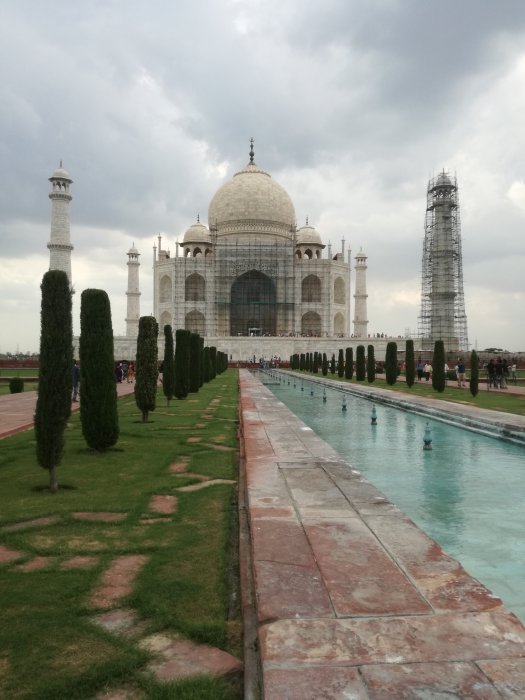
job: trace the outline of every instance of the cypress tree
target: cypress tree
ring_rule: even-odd
[[[56,470],[63,456],[65,427],[71,411],[72,377],[73,367],[71,293],[67,275],[64,271],[52,270],[45,273],[42,281],[40,355],[40,363],[38,393],[34,423],[37,460],[41,467],[48,470],[50,492],[56,493],[58,486]]]
[[[414,343],[412,339],[408,339],[406,342],[406,346],[405,361],[406,367],[405,371],[406,379],[406,383],[409,388],[415,383],[416,369],[414,347]]]
[[[444,343],[443,340],[436,340],[434,347],[434,353],[432,361],[432,383],[433,389],[439,392],[443,392],[446,386],[445,361],[446,363]]]
[[[210,348],[207,346],[203,348],[203,382],[208,383],[210,380]]]
[[[387,345],[385,360],[385,375],[387,384],[391,386],[395,384],[397,380],[398,373],[397,344],[391,340]]]
[[[165,343],[164,347],[163,374],[162,384],[163,388],[163,392],[166,397],[168,407],[170,400],[174,397],[175,387],[175,371],[173,334],[171,325],[164,325],[164,331]]]
[[[317,374],[319,370],[319,353],[316,351],[314,354],[313,364],[313,368],[312,369],[313,373]]]
[[[328,373],[328,361],[326,353],[323,353],[322,358],[322,373],[325,377]]]
[[[299,366],[299,370],[302,371],[305,369],[305,354],[301,352],[300,357]]]
[[[359,345],[356,349],[356,381],[364,381],[366,374],[365,348],[363,345]]]
[[[199,335],[199,388],[203,386],[204,380],[204,338]]]
[[[335,354],[333,353],[331,358],[330,365],[330,370],[331,374],[335,374],[336,370],[336,365]]]
[[[199,389],[199,361],[200,341],[199,343],[200,336],[196,333],[190,333],[189,340],[189,385],[188,387],[189,393],[197,393]]]
[[[341,379],[344,375],[345,370],[344,363],[344,354],[343,349],[339,349],[338,354],[338,375]]]
[[[150,411],[154,411],[156,406],[157,383],[158,379],[158,350],[157,345],[158,325],[154,316],[144,316],[139,319],[139,325],[137,341],[137,350],[135,366],[136,378],[134,390],[136,405],[142,413],[142,421],[147,423]]]
[[[345,353],[345,377],[347,380],[351,380],[353,376],[353,348],[347,346]]]
[[[98,451],[103,451],[116,444],[119,434],[119,424],[117,404],[117,394],[115,376],[114,349],[110,302],[106,292],[98,289],[86,289],[81,294],[80,335],[80,344],[79,348],[81,397],[80,414],[83,435],[89,447]]]
[[[471,354],[470,363],[470,394],[474,397],[478,394],[479,388],[479,359],[476,351],[472,350]]]
[[[212,380],[216,378],[217,372],[217,350],[215,346],[211,346],[210,349],[209,362],[210,360],[210,379]]]
[[[189,341],[190,331],[183,329],[176,329],[176,336],[175,359],[175,381],[174,394],[176,398],[180,400],[187,397],[189,386]]]
[[[376,377],[375,356],[374,346],[372,344],[368,345],[367,364],[367,378],[369,383],[373,383]]]

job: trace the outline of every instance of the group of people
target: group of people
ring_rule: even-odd
[[[121,383],[124,381],[128,383],[133,383],[135,379],[135,374],[134,363],[120,362],[115,366],[115,379],[117,383]],[[73,364],[72,375],[72,401],[77,403],[80,393],[80,368],[79,363],[76,359]]]
[[[432,376],[433,369],[430,361],[423,362],[421,358],[419,358],[416,367],[416,376],[418,383],[424,380],[428,382]],[[466,371],[464,362],[462,358],[458,358],[458,361],[455,367],[455,374],[458,387],[466,387]],[[447,363],[445,363],[444,370],[447,375],[450,370]]]
[[[495,362],[493,358],[491,358],[485,367],[487,374],[487,381],[489,388],[495,388],[506,389],[510,380],[516,383],[517,379],[516,369],[517,370],[515,361],[510,366],[506,358],[502,360],[499,356]]]

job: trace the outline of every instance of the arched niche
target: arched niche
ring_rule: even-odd
[[[185,301],[205,301],[205,281],[201,274],[193,273],[186,278],[185,283]]]
[[[314,275],[309,275],[302,280],[302,302],[321,302],[321,282],[320,278]]]
[[[313,311],[309,311],[302,316],[301,321],[301,331],[302,335],[309,336],[321,336],[321,319],[319,314]]]
[[[159,329],[162,334],[165,325],[172,325],[172,321],[171,314],[167,311],[163,311],[160,317],[160,325],[159,323],[160,328]]]
[[[253,334],[258,335],[276,335],[276,290],[274,282],[266,275],[256,270],[251,270],[238,277],[232,284],[230,300],[230,332],[232,336]]]
[[[186,314],[185,319],[185,329],[203,336],[205,335],[205,316],[200,311],[194,310]]]
[[[337,312],[334,317],[334,334],[339,336],[343,336],[345,332],[345,323],[343,313]]]
[[[345,304],[345,280],[341,277],[336,277],[334,284],[334,302],[340,304]]]
[[[160,303],[170,302],[172,298],[172,280],[168,275],[164,275],[160,280],[159,299]]]

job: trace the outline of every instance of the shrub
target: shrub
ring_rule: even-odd
[[[176,329],[176,336],[175,359],[175,383],[174,394],[176,398],[180,400],[186,398],[189,388],[189,360],[190,354],[189,343],[190,331],[183,329]]]
[[[479,359],[476,351],[474,349],[471,353],[470,364],[470,391],[472,396],[474,397],[478,394],[479,388]]]
[[[434,389],[439,392],[443,392],[446,386],[445,365],[446,360],[444,344],[443,340],[436,340],[434,347],[434,352],[432,362],[432,385]]]
[[[363,345],[359,345],[356,349],[356,381],[364,381],[366,374],[365,348]]]
[[[157,347],[158,327],[156,319],[151,316],[144,316],[139,319],[139,326],[137,342],[137,350],[135,366],[136,378],[134,393],[137,407],[141,410],[143,422],[147,422],[150,411],[154,411],[156,406],[156,400],[158,373],[158,351]]]
[[[345,353],[345,379],[351,380],[353,376],[353,348],[347,346]]]
[[[54,494],[58,489],[56,470],[63,456],[65,427],[71,411],[72,371],[73,365],[71,295],[69,281],[66,273],[59,270],[50,270],[44,274],[42,282],[40,356],[39,383],[34,425],[35,431],[37,460],[41,467],[49,471],[49,489]]]
[[[398,375],[397,344],[391,340],[387,345],[385,359],[385,376],[387,384],[391,386],[395,384],[397,380]]]
[[[119,436],[119,426],[114,358],[114,349],[110,302],[106,292],[98,289],[87,289],[82,292],[81,299],[79,360],[80,358],[80,380],[81,392],[80,415],[83,435],[89,447],[98,451],[103,451],[116,444]]]
[[[12,377],[9,382],[9,389],[11,394],[22,393],[24,390],[24,382],[22,378],[18,377]]]
[[[164,336],[165,340],[164,349],[164,359],[162,365],[162,380],[163,392],[167,400],[167,406],[174,396],[175,390],[175,373],[174,350],[173,334],[171,325],[164,325]]]
[[[344,354],[343,349],[339,349],[338,354],[338,375],[341,379],[344,375],[345,370],[344,363]]]
[[[367,364],[367,377],[369,384],[375,381],[376,372],[374,346],[370,344],[368,345]]]
[[[196,333],[190,333],[189,338],[189,376],[188,389],[189,393],[196,393],[199,389],[199,376],[200,354],[200,336]]]
[[[407,339],[406,344],[405,362],[406,366],[405,373],[407,386],[410,387],[415,383],[416,370],[414,348],[414,343],[412,339]]]
[[[323,353],[322,358],[322,372],[323,376],[327,376],[328,372],[328,361],[326,353]]]

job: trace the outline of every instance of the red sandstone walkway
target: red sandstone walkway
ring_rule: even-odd
[[[392,700],[408,698],[525,698],[525,627],[484,586],[470,576],[366,480],[287,409],[250,373],[241,369],[242,430],[244,439],[246,493],[256,605],[256,618],[265,700],[344,700]]]
[[[37,391],[29,391],[16,394],[9,394],[0,396],[0,439],[32,428],[37,396]],[[122,383],[117,383],[117,392],[119,397],[132,393],[134,389],[134,384]],[[80,403],[72,403],[72,411],[79,410]]]

